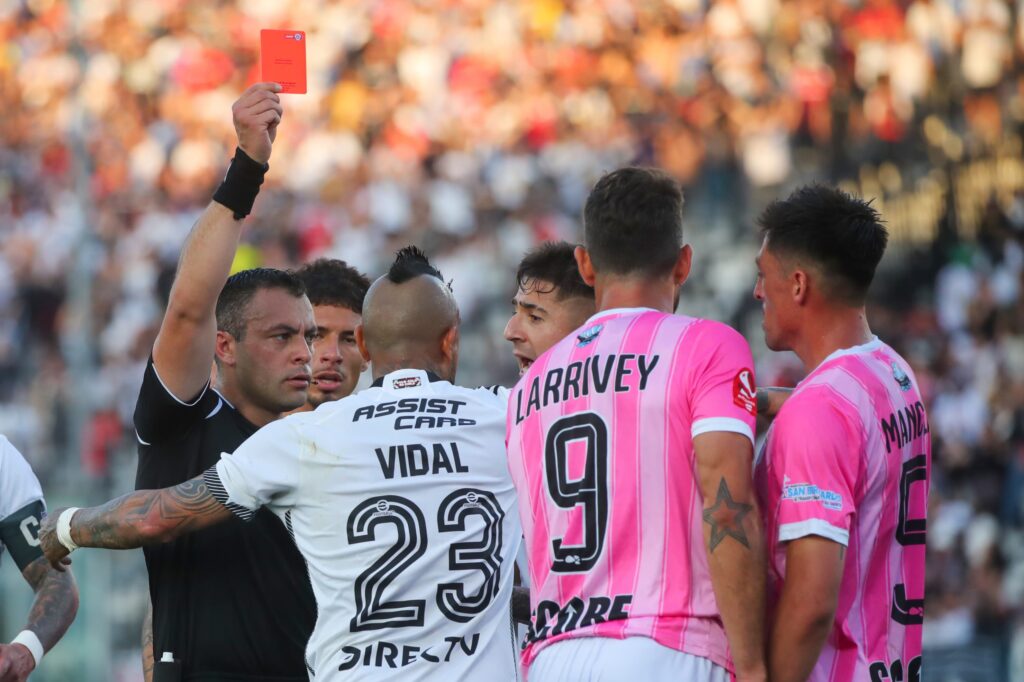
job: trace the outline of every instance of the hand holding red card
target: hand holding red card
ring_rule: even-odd
[[[261,79],[266,82],[276,82],[282,86],[281,93],[302,94],[307,93],[306,60],[306,37],[304,31],[278,30],[261,30],[260,38],[261,48],[260,54],[261,68]]]

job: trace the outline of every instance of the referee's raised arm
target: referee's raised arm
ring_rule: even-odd
[[[237,137],[237,147],[234,158],[223,182],[192,230],[182,251],[167,307],[153,350],[153,364],[166,389],[181,401],[191,401],[209,381],[214,354],[216,335],[215,309],[218,296],[228,277],[240,236],[243,220],[250,213],[267,169],[272,147],[283,112],[279,96],[280,86],[275,83],[259,83],[248,88],[232,107],[233,121]]]

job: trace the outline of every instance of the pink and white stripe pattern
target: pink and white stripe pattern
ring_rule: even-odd
[[[711,586],[702,526],[703,501],[697,485],[692,441],[695,435],[711,431],[738,432],[753,440],[754,417],[752,359],[748,345],[736,331],[720,323],[642,309],[599,312],[586,324],[540,357],[511,392],[508,421],[508,461],[518,495],[530,570],[532,622],[523,660],[527,667],[541,649],[569,637],[648,637],[667,647],[703,657],[732,670],[728,646]]]
[[[931,460],[928,421],[912,370],[895,351],[876,338],[867,344],[834,353],[801,382],[772,425],[756,468],[756,479],[767,536],[771,593],[777,594],[785,577],[785,543],[809,535],[821,535],[848,547],[834,626],[810,681],[815,682],[844,682],[850,680],[920,680],[925,568],[925,524]]]

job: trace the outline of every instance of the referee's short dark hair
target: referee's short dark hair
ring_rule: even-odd
[[[799,188],[784,199],[774,201],[766,207],[758,220],[766,247],[777,255],[807,259],[818,265],[831,298],[855,306],[863,305],[876,270],[888,243],[888,232],[878,211],[867,201],[827,185],[811,184]]]
[[[587,198],[584,209],[584,242],[597,273],[625,276],[660,277],[670,273],[678,260],[683,243],[682,211],[683,195],[679,183],[665,172],[654,168],[625,167],[606,174],[597,183]]]
[[[574,255],[575,245],[562,241],[557,242],[546,242],[527,252],[520,263],[516,273],[517,286],[525,292],[554,293],[556,300],[561,301],[571,298],[585,298],[593,301],[595,295],[594,289],[586,284],[580,275]]]
[[[302,282],[294,273],[272,268],[255,268],[238,272],[228,278],[218,298],[216,306],[216,319],[218,331],[225,331],[238,340],[243,340],[248,321],[248,305],[257,292],[266,289],[281,289],[297,298],[305,295],[306,291]]]
[[[443,277],[440,271],[430,263],[428,258],[418,247],[411,245],[402,248],[396,253],[396,257],[386,274],[387,279],[393,283],[400,284],[422,275],[431,276],[443,281]]]
[[[303,284],[312,306],[333,306],[346,308],[361,315],[364,298],[371,283],[366,276],[342,260],[322,258],[299,267],[294,273]]]

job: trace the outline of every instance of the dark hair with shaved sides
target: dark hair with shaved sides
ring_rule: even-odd
[[[786,198],[772,202],[763,212],[758,221],[767,248],[777,256],[807,259],[819,266],[830,296],[847,304],[860,305],[864,303],[870,284],[887,245],[888,233],[878,212],[869,202],[832,187],[813,184],[796,190]]]
[[[594,299],[594,289],[586,284],[580,275],[574,255],[575,245],[563,241],[558,242],[546,242],[528,252],[521,261],[516,274],[517,285],[525,292],[533,291],[541,294],[554,293],[557,301],[563,301],[569,298],[579,298]]]
[[[401,284],[418,276],[425,275],[431,276],[443,281],[443,277],[438,269],[431,265],[427,257],[418,247],[410,245],[401,249],[397,252],[394,260],[386,275],[387,279],[396,284]]]
[[[304,284],[308,298],[313,306],[332,306],[346,308],[361,315],[364,298],[371,283],[366,276],[342,260],[322,258],[305,265],[293,272]]]
[[[218,330],[227,332],[238,341],[243,339],[249,321],[248,308],[253,297],[260,291],[266,289],[281,289],[297,298],[305,296],[306,290],[301,280],[292,273],[274,268],[255,268],[238,272],[228,278],[217,300],[215,315]]]

